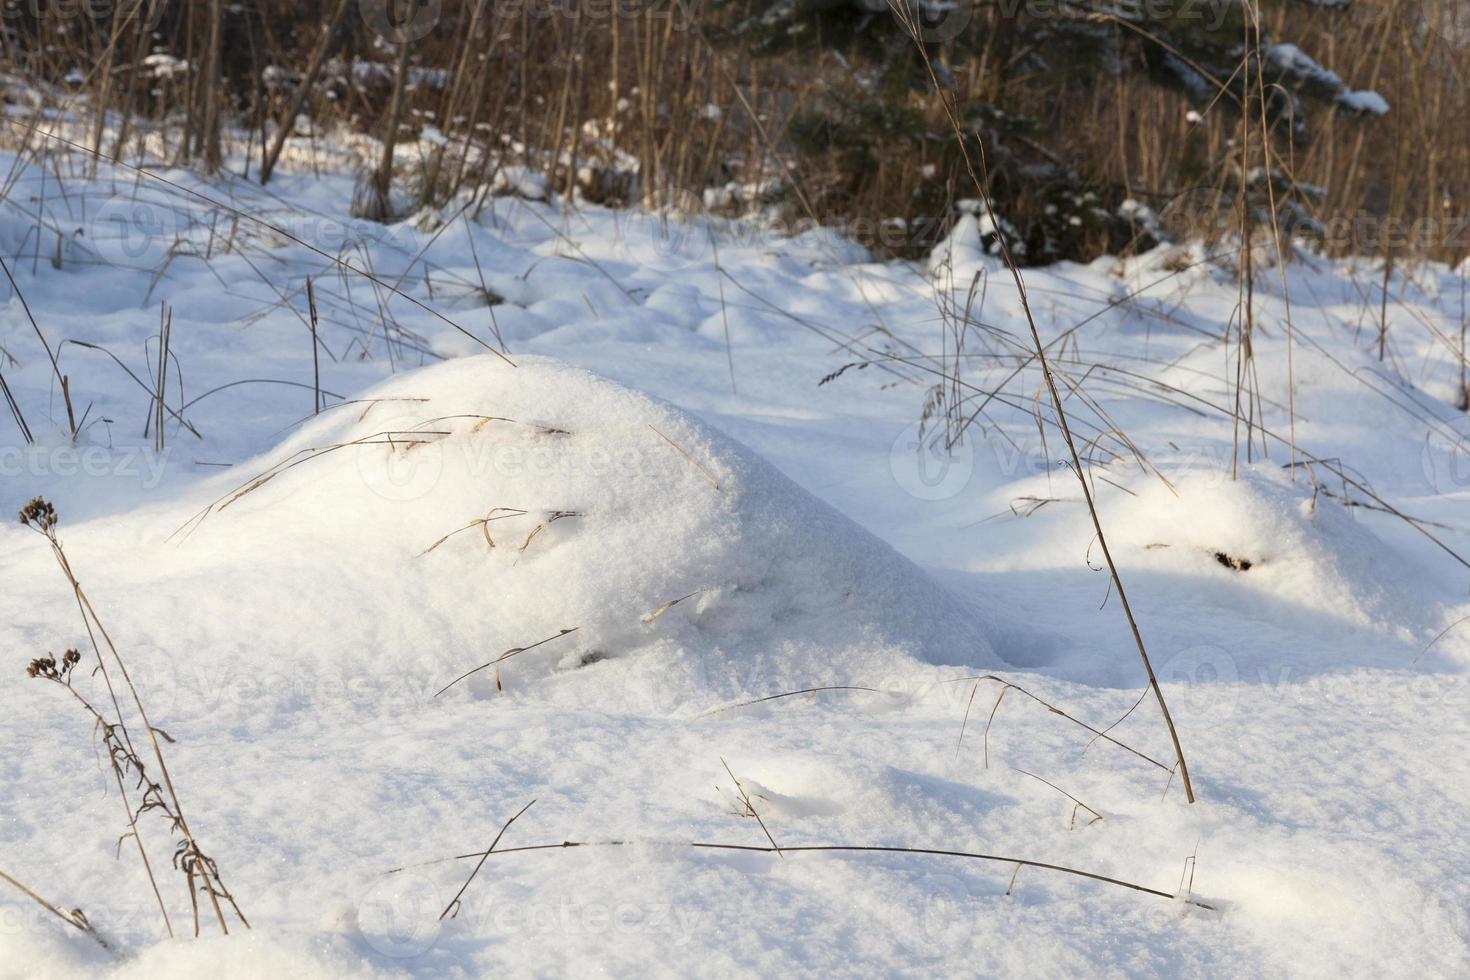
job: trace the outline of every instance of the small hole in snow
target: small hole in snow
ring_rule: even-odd
[[[1216,551],[1214,554],[1216,561],[1221,565],[1232,570],[1241,572],[1248,571],[1252,568],[1254,563],[1250,559],[1235,558],[1222,551]]]

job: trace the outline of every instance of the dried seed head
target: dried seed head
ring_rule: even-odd
[[[38,497],[30,501],[21,511],[19,515],[20,523],[43,532],[48,532],[57,524],[58,518],[53,505],[42,498]]]
[[[48,654],[46,657],[33,659],[27,668],[27,676],[31,678],[56,679],[60,677],[54,656]]]

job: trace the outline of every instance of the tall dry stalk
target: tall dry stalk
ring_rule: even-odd
[[[223,163],[221,114],[224,94],[221,76],[221,58],[223,39],[223,0],[209,0],[204,42],[205,50],[203,77],[198,81],[199,99],[199,144],[196,154],[203,164],[206,171],[212,173],[218,170]]]
[[[354,199],[353,212],[355,216],[378,222],[388,221],[392,214],[391,191],[396,147],[405,109],[411,56],[413,44],[406,32],[400,32],[391,106],[385,119],[380,160],[375,170]]]
[[[1268,208],[1280,287],[1283,299],[1287,365],[1287,390],[1289,462],[1288,470],[1294,483],[1297,473],[1296,420],[1294,390],[1295,385],[1294,362],[1295,328],[1292,311],[1291,290],[1286,268],[1289,245],[1284,242],[1280,221],[1280,207],[1276,193],[1276,181],[1273,176],[1278,164],[1284,163],[1273,152],[1265,98],[1259,98],[1258,103],[1260,129],[1267,180]],[[1245,0],[1243,7],[1254,43],[1246,49],[1255,51],[1256,86],[1258,93],[1266,89],[1260,58],[1261,38],[1259,1]],[[1289,182],[1294,180],[1295,166],[1285,164],[1282,168]],[[1288,133],[1295,122],[1294,117],[1287,120]]]
[[[306,66],[293,95],[278,122],[275,134],[262,156],[260,179],[262,185],[268,184],[288,138],[294,130],[295,122],[313,91],[322,70],[334,35],[342,21],[352,0],[338,0],[336,8],[328,20],[324,22],[320,39],[308,58]]]
[[[1003,234],[997,236],[1002,258],[1012,277],[1057,420],[1069,452],[1074,473],[1078,479],[1093,526],[1149,682],[1170,737],[1188,802],[1195,803],[1194,791],[1179,736],[1153,667],[1115,562],[1111,554],[1095,503],[1045,351],[1030,305],[1023,277]],[[978,170],[971,158],[964,129],[960,124],[947,90],[941,85],[921,38],[919,26],[911,10],[896,0],[890,0],[891,8],[909,30],[928,72],[959,145],[970,181],[996,228],[1001,226],[989,193],[983,140],[978,132],[975,137],[980,156]]]
[[[1461,411],[1470,411],[1470,360],[1467,360],[1467,327],[1470,327],[1470,317],[1467,310],[1467,274],[1470,274],[1470,259],[1461,262],[1459,268],[1460,287],[1459,334],[1460,384],[1458,407]]]

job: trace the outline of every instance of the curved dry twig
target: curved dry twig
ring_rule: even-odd
[[[1022,687],[994,674],[956,678],[949,682],[990,680],[1012,689],[1044,706],[1051,712],[1091,732],[1096,736],[1127,751],[1141,759],[1167,772],[1172,771],[1171,767],[1096,728],[1086,723]]]
[[[1174,901],[1180,898],[1176,894],[1090,871],[1052,863],[1006,856],[937,848],[873,845],[821,845],[782,846],[779,851],[786,855],[802,853],[873,853],[906,854],[974,860],[1041,869],[1086,879]],[[607,841],[566,841],[501,849],[492,853],[498,856],[547,850],[604,847],[633,847],[645,842],[633,840],[611,840]],[[678,842],[692,849],[762,853],[775,853],[779,850],[772,846],[697,842]],[[486,858],[493,852],[483,851],[460,855],[422,864],[391,869],[387,874],[399,873],[411,867],[420,867],[445,861]],[[1218,906],[1191,898],[1185,898],[1186,905],[1209,911],[1219,911]]]
[[[504,661],[529,650],[536,648],[572,633],[577,632],[580,627],[564,629],[555,635],[524,647],[517,647],[509,649],[495,659],[464,673],[436,692],[434,696],[436,698],[460,682],[478,672],[499,664]]]
[[[80,908],[64,910],[52,904],[11,876],[0,869],[0,879],[9,883],[48,912],[87,935],[104,949],[112,950],[104,938],[97,932]]]
[[[506,821],[465,882],[440,914],[439,919],[443,920],[446,916],[456,919],[461,903],[461,897],[475,878],[510,826],[535,803],[534,798]],[[453,915],[450,914],[453,909]]]

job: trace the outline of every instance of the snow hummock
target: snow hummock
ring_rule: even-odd
[[[214,596],[219,619],[234,620],[246,605],[273,609],[288,619],[313,620],[335,664],[351,669],[412,668],[447,681],[509,649],[577,630],[503,664],[502,685],[519,690],[536,678],[619,659],[645,657],[654,671],[682,664],[727,695],[881,676],[907,661],[988,664],[994,660],[977,616],[888,545],[800,488],[747,448],[658,399],[550,358],[484,354],[409,372],[328,411],[272,449],[210,485],[218,503],[189,522],[161,564],[172,581]],[[464,689],[495,694],[494,672],[484,672]]]
[[[1362,629],[1401,618],[1417,605],[1410,586],[1417,573],[1342,507],[1299,476],[1295,482],[1277,465],[1248,466],[1234,481],[1223,472],[1202,466],[1171,482],[1152,479],[1108,514],[1118,539],[1143,552],[1128,557],[1139,566],[1166,569],[1173,575],[1223,577],[1266,595],[1290,595],[1299,605],[1292,615],[1300,616],[1304,608]]]

